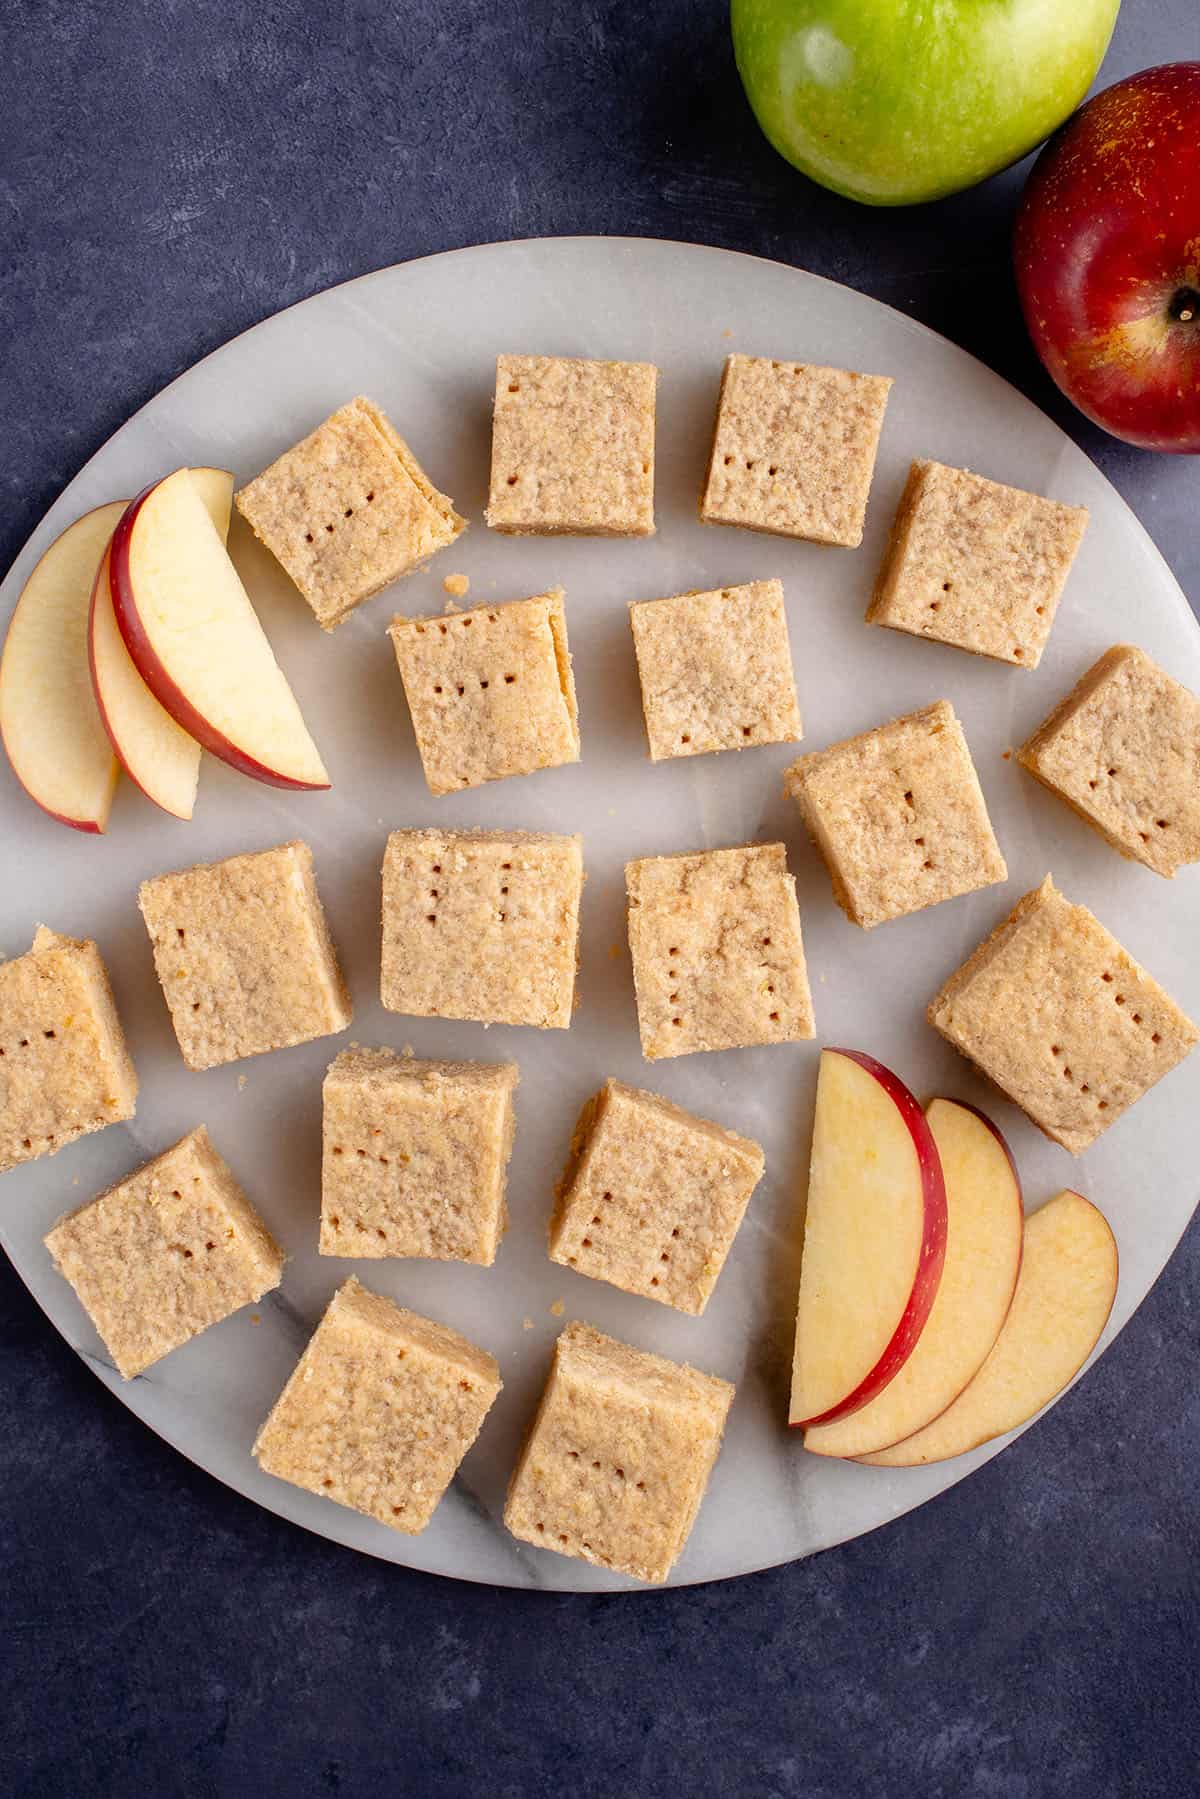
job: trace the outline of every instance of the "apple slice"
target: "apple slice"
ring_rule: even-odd
[[[1021,1188],[1012,1156],[998,1128],[972,1106],[937,1098],[926,1108],[926,1118],[938,1150],[945,1182],[948,1223],[946,1255],[941,1281],[923,1331],[909,1358],[876,1398],[852,1413],[805,1431],[805,1447],[816,1454],[853,1458],[887,1447],[917,1432],[947,1409],[973,1378],[995,1343],[1011,1304],[1021,1260],[1024,1219]]]
[[[192,468],[188,471],[192,484],[198,492],[217,530],[223,544],[227,543],[231,524],[235,482],[233,474],[227,470],[207,466]]]
[[[973,1380],[943,1414],[904,1442],[859,1459],[876,1466],[903,1467],[937,1462],[962,1454],[1026,1422],[1052,1400],[1078,1372],[1093,1349],[1109,1317],[1118,1283],[1118,1254],[1113,1234],[1102,1214],[1082,1196],[1067,1189],[1026,1220],[1022,1261],[1011,1308],[994,1346]]]
[[[139,674],[161,705],[201,746],[243,773],[278,787],[306,789],[329,787],[327,773],[251,603],[188,470],[180,468],[130,503],[114,532],[110,566],[110,588],[118,627]]]
[[[84,832],[101,833],[106,827],[119,770],[88,680],[88,616],[93,579],[108,540],[124,509],[124,501],[101,506],[72,523],[51,545],[34,568],[17,602],[0,659],[0,736],[18,779],[31,798],[56,820]]]
[[[105,549],[93,588],[88,638],[92,684],[103,724],[124,770],[144,794],[170,814],[186,820],[193,816],[202,747],[159,704],[137,671],[118,628],[111,598],[110,552]],[[188,472],[223,542],[227,538],[231,516],[234,479],[228,471],[202,467]]]
[[[857,1051],[826,1049],[820,1061],[793,1368],[790,1423],[807,1429],[853,1412],[881,1393],[911,1355],[934,1302],[945,1257],[947,1226],[946,1192],[937,1147],[919,1104],[901,1081],[874,1059]]]

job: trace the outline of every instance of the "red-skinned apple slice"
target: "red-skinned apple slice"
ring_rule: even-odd
[[[187,469],[180,469],[131,502],[114,532],[110,564],[112,600],[118,627],[139,674],[170,716],[206,749],[242,773],[276,786],[297,789],[328,788],[328,775],[242,583]]]
[[[32,572],[17,603],[0,658],[0,736],[18,779],[31,798],[56,820],[83,832],[104,832],[119,770],[88,679],[88,611],[96,568],[125,504],[118,501],[95,509],[74,522],[50,546]]]
[[[110,552],[104,552],[93,589],[88,636],[88,647],[93,688],[103,723],[123,769],[148,798],[172,815],[187,820],[193,815],[201,757],[201,746],[164,710],[140,676],[117,626],[111,595]],[[231,516],[234,481],[230,472],[211,468],[192,469],[189,473],[223,542],[227,538]]]
[[[190,468],[189,473],[192,484],[198,492],[217,530],[223,545],[227,543],[231,524],[235,481],[230,471],[210,466]]]
[[[853,1458],[889,1447],[921,1430],[950,1406],[979,1370],[996,1341],[1012,1302],[1021,1260],[1024,1219],[1021,1188],[1013,1158],[1001,1133],[982,1112],[952,1100],[934,1099],[925,1114],[940,1156],[946,1191],[948,1222],[946,1257],[937,1294],[917,1344],[895,1376],[875,1399],[852,1413],[806,1431],[805,1447],[816,1454]]]
[[[806,1429],[852,1413],[882,1392],[911,1355],[936,1297],[945,1255],[947,1220],[945,1187],[936,1144],[919,1104],[898,1077],[868,1055],[842,1048],[822,1051],[818,1082],[789,1422]]]
[[[888,1467],[918,1466],[955,1457],[1023,1424],[1049,1403],[1077,1374],[1097,1342],[1111,1312],[1118,1284],[1118,1254],[1112,1232],[1100,1211],[1079,1194],[1066,1189],[1026,1220],[1022,1264],[1012,1304],[993,1349],[972,1381],[941,1416],[902,1443],[860,1459],[872,1465]]]

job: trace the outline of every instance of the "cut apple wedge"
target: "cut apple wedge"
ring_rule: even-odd
[[[56,820],[88,833],[105,831],[119,769],[92,693],[88,670],[88,617],[93,580],[107,543],[125,508],[119,501],[95,509],[74,522],[50,546],[32,572],[18,600],[0,658],[0,736],[18,779],[31,798]]]
[[[934,1099],[926,1110],[926,1119],[938,1150],[945,1182],[948,1225],[945,1262],[937,1294],[917,1344],[895,1376],[875,1399],[852,1413],[805,1431],[805,1447],[816,1454],[853,1458],[891,1446],[916,1433],[946,1410],[977,1373],[996,1341],[1012,1301],[1021,1260],[1024,1217],[1021,1190],[1015,1164],[1001,1133],[980,1111],[952,1100]]]
[[[808,1429],[857,1411],[884,1390],[911,1356],[937,1294],[945,1254],[947,1226],[946,1192],[936,1143],[919,1105],[902,1081],[874,1059],[857,1051],[826,1049],[820,1061],[796,1333],[790,1423]]]
[[[227,543],[231,524],[235,481],[231,471],[207,466],[189,469],[190,480],[199,494],[223,543]]]
[[[130,503],[114,532],[110,565],[110,587],[117,624],[136,669],[163,709],[204,748],[248,776],[283,788],[328,788],[329,778],[252,605],[189,471],[181,468]]]
[[[158,702],[137,671],[118,628],[111,598],[110,550],[105,549],[93,589],[88,637],[92,684],[103,724],[123,769],[146,796],[170,814],[186,820],[193,816],[202,748]],[[228,537],[234,482],[231,472],[202,467],[189,473],[223,542]]]
[[[1025,1423],[1053,1399],[1083,1366],[1108,1320],[1118,1285],[1118,1256],[1114,1237],[1103,1215],[1081,1195],[1067,1189],[1026,1220],[1022,1262],[1012,1305],[993,1348],[971,1383],[942,1415],[904,1442],[860,1459],[874,1466],[903,1467],[942,1461],[966,1452]]]

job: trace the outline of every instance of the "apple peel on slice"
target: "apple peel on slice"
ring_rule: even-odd
[[[1001,1133],[985,1115],[967,1104],[935,1098],[926,1109],[926,1118],[938,1150],[945,1182],[948,1222],[946,1255],[941,1281],[925,1326],[908,1360],[873,1401],[846,1416],[808,1429],[804,1447],[820,1455],[854,1458],[883,1449],[913,1435],[946,1410],[974,1377],[995,1343],[1011,1305],[1021,1261],[1024,1219],[1021,1187],[1013,1158]]]
[[[117,624],[111,594],[110,549],[105,549],[93,588],[88,635],[88,645],[92,683],[101,718],[122,768],[146,797],[177,818],[188,820],[193,816],[202,751],[198,742],[163,708],[142,679],[126,647]],[[232,510],[234,479],[229,471],[205,468],[188,471],[223,542],[227,539]]]
[[[179,469],[132,501],[115,528],[110,561],[110,588],[117,625],[138,672],[163,709],[204,748],[239,771],[268,784],[291,789],[328,788],[328,775],[253,607],[188,469]]]
[[[876,1060],[855,1050],[825,1049],[820,1060],[797,1322],[789,1422],[806,1430],[856,1411],[882,1392],[911,1355],[934,1302],[944,1263],[947,1228],[946,1192],[937,1147],[921,1108],[904,1083]]]
[[[955,1402],[928,1426],[894,1447],[858,1459],[878,1467],[918,1466],[958,1456],[1025,1423],[1054,1399],[1082,1368],[1106,1325],[1118,1286],[1118,1252],[1113,1233],[1100,1211],[1080,1194],[1066,1189],[1026,1220],[1022,1262],[1010,1312],[986,1361]]]
[[[52,543],[33,570],[19,598],[0,657],[0,734],[18,780],[32,799],[53,818],[82,832],[103,833],[107,824],[119,770],[89,682],[87,641],[90,600],[96,569],[126,503],[117,500],[81,516]]]

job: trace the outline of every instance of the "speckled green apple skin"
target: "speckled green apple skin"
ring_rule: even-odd
[[[817,182],[852,199],[877,206],[925,202],[967,188],[1019,159],[1049,135],[1077,107],[1101,64],[1121,0],[732,0],[731,22],[738,69],[754,112],[769,141],[788,161]]]

